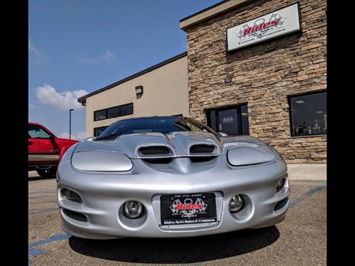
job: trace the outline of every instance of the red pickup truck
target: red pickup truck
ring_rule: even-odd
[[[78,140],[69,139],[56,137],[49,129],[42,125],[38,123],[32,122],[28,122],[28,171],[36,170],[39,176],[46,178],[55,177],[58,164],[61,157],[68,148],[74,144],[78,142]]]

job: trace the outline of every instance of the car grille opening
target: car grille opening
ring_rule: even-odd
[[[81,214],[80,213],[71,211],[66,209],[62,209],[62,211],[64,214],[72,219],[76,220],[80,222],[86,222],[88,221],[85,215]]]
[[[276,204],[274,210],[277,211],[281,209],[288,203],[289,199],[288,197],[282,200]]]
[[[155,158],[141,159],[145,162],[152,164],[167,164],[169,163],[174,159],[169,157],[167,158]]]

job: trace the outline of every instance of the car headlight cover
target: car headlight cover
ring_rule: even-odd
[[[89,171],[101,171],[105,172],[124,171],[128,171],[132,169],[133,165],[132,161],[124,154],[115,152],[105,151],[83,151],[79,152],[73,153],[72,160],[72,166],[78,170]]]
[[[264,163],[272,160],[275,159],[275,155],[273,151],[269,148],[266,146],[251,147],[245,146],[241,146],[243,147],[238,147],[229,149],[227,154],[227,158],[229,163],[234,166],[248,165]]]

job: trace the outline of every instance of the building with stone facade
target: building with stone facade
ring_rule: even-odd
[[[315,0],[286,1],[281,0],[232,0],[221,2],[186,18],[180,20],[180,28],[187,34],[187,51],[138,73],[79,98],[79,102],[86,106],[86,126],[87,136],[96,135],[114,121],[129,117],[157,115],[183,115],[192,117],[230,135],[250,135],[261,139],[270,144],[282,154],[287,163],[318,163],[323,164],[327,162],[327,33],[327,1]]]

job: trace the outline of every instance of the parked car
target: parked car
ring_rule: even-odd
[[[56,136],[47,128],[43,125],[38,123],[32,122],[28,122],[28,171],[36,170],[39,176],[47,178],[50,177],[55,177],[59,160],[66,150],[72,145],[78,142],[78,140],[68,139],[64,138],[60,138]]]
[[[96,137],[91,137],[70,147],[61,159],[57,174],[58,203],[63,231],[75,237],[91,239],[111,239],[124,237],[153,238],[170,238],[203,236],[224,233],[243,229],[269,227],[282,222],[285,218],[289,205],[290,190],[286,163],[277,151],[261,140],[250,136],[223,136],[207,126],[187,117],[169,116],[156,116],[124,119],[112,124]]]

